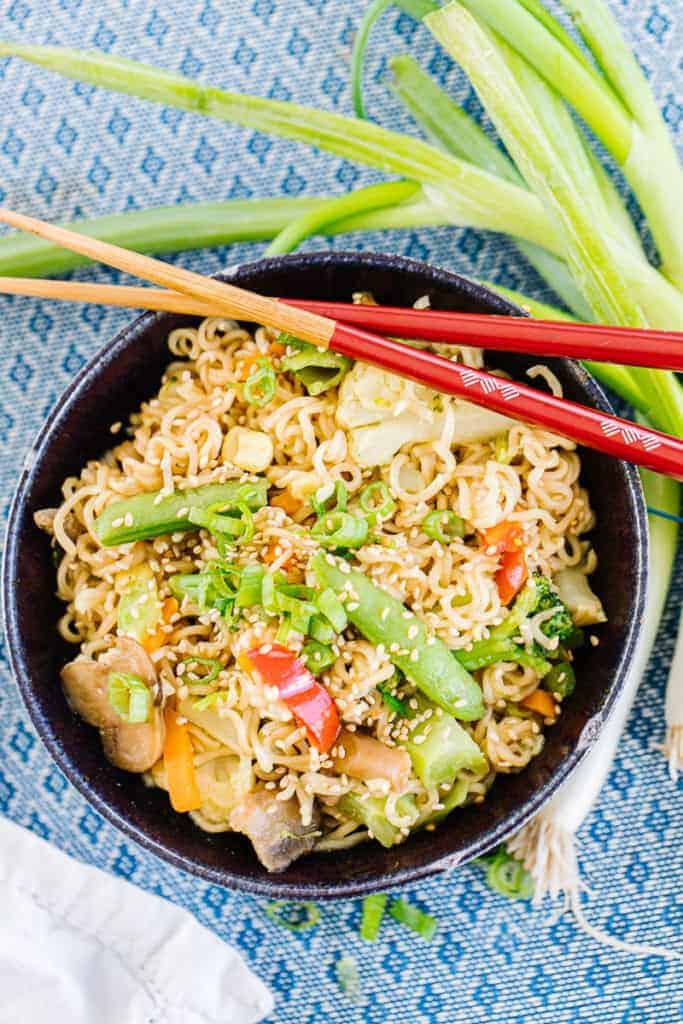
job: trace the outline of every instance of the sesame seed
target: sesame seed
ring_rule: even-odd
[[[118,517],[112,521],[112,526],[113,528],[117,528],[123,525],[124,521],[123,517]]]
[[[419,653],[417,649],[413,649],[410,654],[410,661],[413,662],[417,662],[419,657]]]
[[[418,636],[419,632],[419,628],[415,623],[409,627],[408,634],[408,639],[414,639]]]

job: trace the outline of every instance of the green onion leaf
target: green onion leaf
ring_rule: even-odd
[[[529,899],[533,894],[533,881],[530,875],[521,862],[507,852],[502,845],[494,853],[488,863],[486,875],[486,882],[493,890],[511,899]]]
[[[343,604],[332,589],[326,588],[319,596],[317,600],[317,606],[322,615],[326,618],[337,633],[341,633],[346,627],[348,623],[348,619]]]
[[[414,931],[427,941],[431,941],[438,926],[437,919],[414,905],[408,903],[402,899],[393,899],[389,907],[389,914],[397,921]]]
[[[465,533],[465,524],[463,519],[450,510],[434,510],[427,515],[423,521],[421,527],[426,536],[443,544],[450,544],[454,539],[463,537]]]
[[[276,392],[276,376],[272,365],[267,359],[263,358],[258,360],[243,386],[243,399],[249,404],[262,408],[271,402]]]
[[[360,931],[361,939],[372,942],[376,940],[389,896],[384,893],[370,895],[364,898],[362,904],[362,917]]]
[[[281,900],[270,903],[266,909],[266,914],[274,923],[291,931],[303,931],[315,926],[320,922],[321,915],[318,907],[312,902],[295,903]]]
[[[319,542],[321,546],[330,549],[356,549],[362,547],[368,537],[368,526],[367,521],[346,512],[335,511],[324,513],[317,521],[311,529],[311,535]]]
[[[145,723],[148,719],[151,705],[151,692],[146,683],[139,677],[131,673],[121,672],[110,672],[108,678],[108,697],[110,705],[123,721],[129,724]]]
[[[240,608],[247,607],[251,607],[261,602],[262,589],[262,584],[265,571],[261,565],[247,565],[242,569],[239,584],[235,598],[235,607]]]
[[[348,491],[342,480],[336,480],[332,492],[322,499],[319,495],[327,493],[327,488],[320,488],[316,494],[311,497],[310,502],[315,513],[318,518],[322,517],[327,511],[334,511],[345,512],[347,507],[348,499]]]
[[[374,517],[372,523],[392,517],[397,505],[391,497],[388,486],[382,481],[375,481],[362,489],[359,495],[359,504],[365,513]]]
[[[309,633],[312,639],[323,645],[328,645],[332,643],[336,636],[334,628],[320,616],[316,616],[311,621],[309,628]]]
[[[227,696],[227,692],[218,690],[204,696],[193,702],[193,708],[200,711],[210,710],[215,708],[219,702],[222,702]]]
[[[219,538],[225,540],[229,537],[229,543],[236,544],[248,543],[253,537],[255,532],[252,513],[246,502],[236,502],[228,505],[217,503],[205,509],[191,508],[189,512],[189,518],[191,522],[208,530]]]

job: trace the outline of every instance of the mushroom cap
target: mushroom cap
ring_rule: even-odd
[[[71,708],[89,724],[99,728],[105,755],[116,766],[131,772],[145,772],[162,756],[164,741],[164,724],[161,709],[153,704],[148,721],[141,723],[125,723],[108,701],[109,673],[114,672],[130,673],[138,677],[154,692],[157,687],[157,677],[153,663],[141,645],[130,637],[119,637],[117,644],[96,661],[90,658],[78,658],[64,666],[61,675],[65,695]]]

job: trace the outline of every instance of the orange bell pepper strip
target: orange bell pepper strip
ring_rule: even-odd
[[[170,799],[173,809],[178,812],[185,812],[198,809],[201,805],[201,797],[196,778],[193,756],[193,749],[186,723],[179,722],[176,709],[166,708],[165,717],[166,734],[163,753],[164,765]]]
[[[300,510],[303,504],[286,490],[282,490],[270,500],[270,505],[276,507],[282,508],[288,515],[293,515]]]
[[[265,644],[239,656],[238,662],[246,671],[256,671],[266,685],[274,686],[278,689],[280,698],[289,707],[297,721],[305,727],[310,742],[321,752],[327,752],[338,738],[341,726],[337,705],[327,690],[318,681],[295,654],[280,644]]]
[[[508,605],[526,582],[529,575],[523,548],[519,547],[505,552],[500,557],[500,567],[496,573],[495,578],[500,599],[503,605]]]
[[[557,713],[557,705],[551,694],[544,690],[538,688],[520,701],[520,705],[543,716],[545,718],[555,718]]]
[[[167,625],[171,622],[173,615],[177,613],[179,609],[179,604],[175,597],[169,597],[163,602],[161,612],[161,622],[154,633],[148,634],[142,639],[142,645],[149,654],[153,653],[158,650],[168,642],[169,636],[168,632],[161,628],[161,624]]]

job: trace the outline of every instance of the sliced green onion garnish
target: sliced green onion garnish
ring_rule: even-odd
[[[151,705],[151,693],[149,688],[141,678],[131,673],[121,672],[110,672],[108,678],[108,696],[109,702],[113,709],[124,722],[132,724],[147,722]]]
[[[362,904],[362,917],[360,929],[361,938],[367,941],[375,941],[377,937],[385,909],[388,898],[387,894],[382,893],[380,894],[373,894],[364,898]]]
[[[328,645],[334,641],[336,633],[332,626],[320,616],[315,616],[309,625],[309,634],[314,640],[324,645]]]
[[[278,610],[276,603],[276,595],[275,580],[272,573],[265,571],[263,576],[261,588],[261,602],[264,609],[272,614],[276,614]]]
[[[266,914],[273,922],[292,931],[302,931],[315,926],[319,923],[321,915],[318,907],[312,902],[295,903],[287,901],[273,901],[266,909]]]
[[[389,907],[389,913],[398,922],[405,925],[418,934],[426,941],[430,941],[435,934],[438,924],[437,919],[414,905],[408,903],[402,899],[393,899]]]
[[[401,718],[407,718],[411,717],[410,711],[407,705],[397,697],[386,687],[382,685],[378,685],[377,689],[380,694],[385,705]]]
[[[308,669],[314,674],[318,674],[325,671],[333,665],[337,657],[332,648],[315,640],[311,640],[302,647],[301,658]]]
[[[289,635],[292,630],[292,626],[289,617],[285,615],[283,616],[276,633],[276,641],[283,644],[287,642]]]
[[[330,623],[336,632],[340,633],[346,628],[348,621],[344,606],[333,590],[326,588],[319,596],[317,600],[317,605],[318,609]]]
[[[427,515],[423,521],[421,527],[426,536],[443,544],[448,544],[457,538],[462,538],[465,533],[465,524],[463,519],[450,510],[434,510]]]
[[[190,682],[201,683],[210,683],[218,676],[223,666],[219,660],[205,657],[192,656],[182,660],[181,664],[187,666],[187,669],[196,677]],[[209,669],[205,675],[197,676],[193,671],[193,666],[201,666]],[[188,673],[183,674],[183,681],[188,681]]]
[[[315,513],[319,518],[328,512],[333,511],[345,512],[347,507],[348,497],[348,491],[345,484],[340,480],[335,481],[333,491],[324,498],[319,497],[320,492],[325,493],[326,488],[320,488],[310,500],[311,505]]]
[[[293,373],[302,383],[310,395],[316,396],[330,389],[339,385],[352,366],[352,360],[329,350],[321,350],[312,345],[297,341],[298,351],[294,354],[286,357],[282,362],[282,369]]]
[[[196,700],[193,704],[193,708],[200,711],[209,710],[215,708],[218,703],[223,701],[227,696],[227,692],[218,690],[206,695]]]
[[[188,517],[191,522],[208,530],[216,536],[224,539],[228,538],[231,544],[245,544],[253,538],[255,530],[251,511],[246,503],[240,502],[225,506],[220,503],[210,506],[206,509],[191,508]]]
[[[268,404],[274,397],[276,390],[276,376],[272,365],[266,358],[259,359],[243,386],[243,398],[248,404],[262,407]]]
[[[261,600],[262,584],[265,571],[263,567],[259,565],[247,565],[242,570],[239,584],[235,598],[235,606],[239,608],[248,607],[259,604]]]
[[[488,864],[486,875],[486,882],[493,890],[511,899],[529,899],[533,894],[533,881],[530,875],[521,862],[508,853],[502,845],[493,855]]]
[[[391,497],[388,486],[382,481],[375,481],[362,489],[359,495],[359,502],[362,509],[365,513],[370,514],[381,520],[389,518],[396,509],[396,504]]]
[[[317,521],[311,529],[311,534],[323,547],[331,549],[354,549],[359,548],[365,543],[368,533],[368,525],[366,520],[355,516],[347,512],[334,511],[324,513]]]

